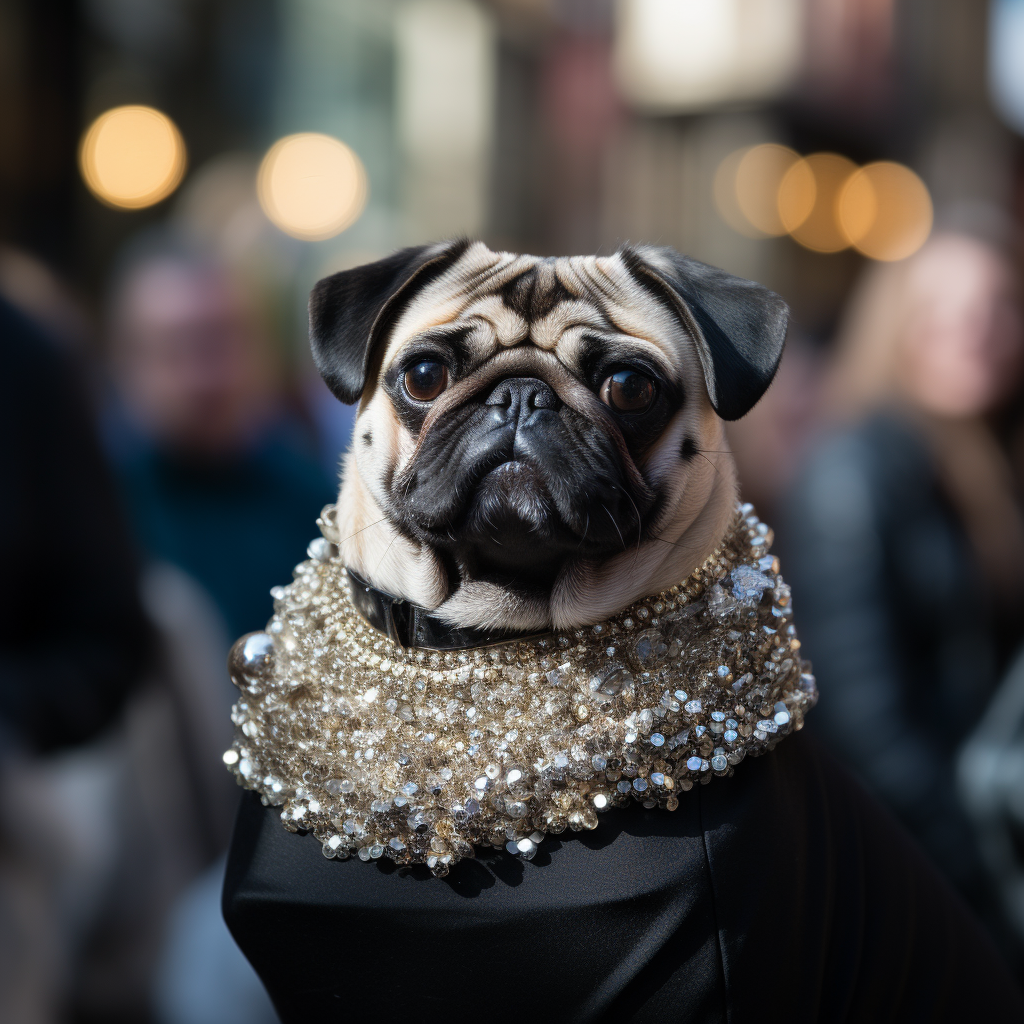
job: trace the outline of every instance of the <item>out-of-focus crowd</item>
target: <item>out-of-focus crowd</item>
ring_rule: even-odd
[[[84,319],[54,276],[17,251],[0,254],[0,419],[3,423],[0,633],[0,1019],[43,1023],[70,1015],[80,1021],[272,1022],[273,1010],[220,920],[218,893],[238,790],[220,762],[231,732],[226,653],[235,636],[262,628],[271,611],[270,587],[285,582],[315,531],[316,514],[335,495],[339,447],[353,413],[338,406],[328,430],[316,410],[317,386],[287,374],[256,290],[204,248],[168,232],[142,237],[125,252],[113,277],[99,338],[88,338]],[[778,376],[763,401],[730,431],[744,494],[775,527],[784,572],[794,587],[797,621],[823,695],[808,727],[881,799],[988,925],[1019,974],[1024,946],[1024,559],[1024,332],[1020,270],[998,228],[942,225],[910,260],[865,268],[833,339],[813,342],[794,328]]]
[[[74,305],[55,279],[24,255],[8,250],[0,277],[1,418],[4,426],[0,559],[5,580],[0,630],[0,1019],[27,1023],[63,1019],[111,1021],[251,1022],[275,1019],[266,997],[220,921],[221,857],[229,840],[237,791],[220,760],[231,735],[227,650],[236,636],[263,627],[271,611],[270,587],[286,580],[314,533],[318,511],[333,498],[336,450],[326,458],[305,405],[284,387],[268,326],[251,288],[207,252],[170,234],[145,237],[127,251],[110,287],[101,361],[91,360]]]

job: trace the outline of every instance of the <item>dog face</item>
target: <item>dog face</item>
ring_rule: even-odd
[[[345,460],[338,516],[344,562],[379,588],[432,609],[454,625],[517,628],[573,627],[601,620],[639,598],[680,582],[715,549],[730,521],[736,498],[735,476],[721,421],[741,417],[768,387],[782,352],[788,311],[778,295],[663,248],[624,248],[611,257],[540,258],[491,251],[481,243],[453,242],[405,250],[378,262],[328,277],[315,287],[310,304],[311,342],[318,369],[339,400],[359,403],[353,446]]]

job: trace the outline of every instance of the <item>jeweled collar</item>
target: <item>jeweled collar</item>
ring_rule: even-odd
[[[243,785],[278,807],[286,829],[315,833],[327,857],[426,863],[437,876],[478,846],[503,846],[528,860],[546,833],[594,828],[599,810],[632,802],[672,810],[695,783],[730,774],[745,756],[761,754],[802,723],[818,694],[800,656],[788,589],[769,550],[772,532],[742,505],[720,548],[683,582],[593,626],[445,651],[408,646],[399,629],[387,636],[363,610],[366,581],[355,582],[328,540],[314,541],[289,586],[275,589],[275,613],[266,631],[241,638],[232,650],[229,669],[242,694],[232,713],[238,732],[225,761]],[[406,638],[416,638],[414,616]]]

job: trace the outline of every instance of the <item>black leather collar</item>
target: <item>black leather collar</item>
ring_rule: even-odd
[[[546,635],[548,631],[515,631],[452,626],[443,622],[429,610],[396,597],[374,587],[352,570],[346,569],[351,583],[351,595],[355,607],[371,626],[403,648],[417,648],[437,650],[456,650],[487,646],[518,639],[532,638]]]

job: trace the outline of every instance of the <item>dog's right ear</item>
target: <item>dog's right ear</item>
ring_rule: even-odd
[[[309,305],[310,341],[315,364],[326,384],[336,397],[348,404],[357,403],[365,386],[372,353],[376,343],[393,323],[416,290],[441,274],[459,259],[469,245],[466,240],[403,249],[377,262],[337,273],[318,282],[311,293]]]

